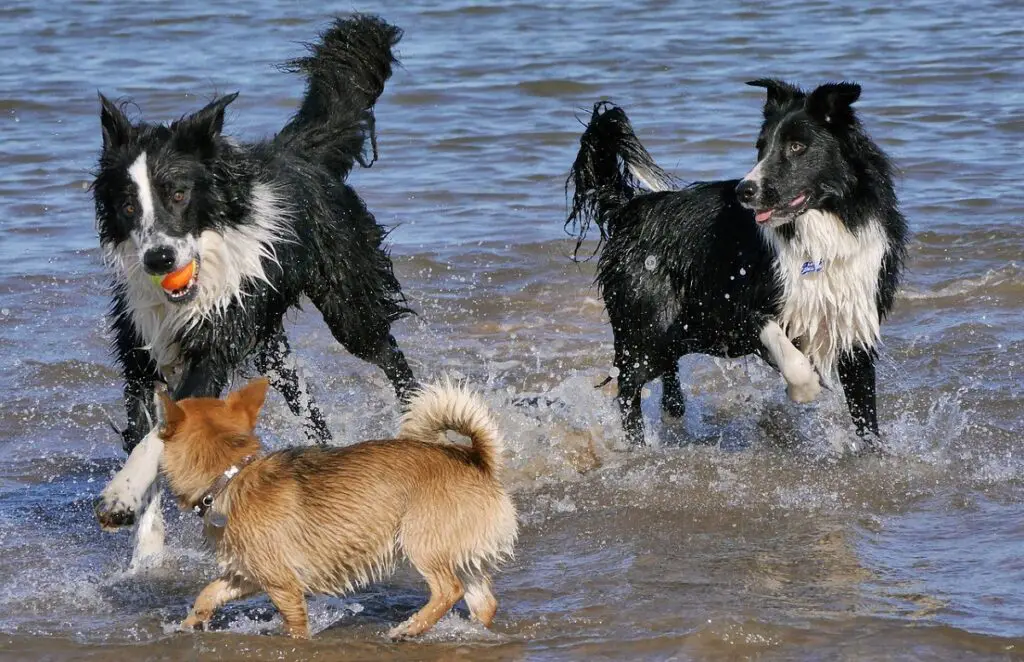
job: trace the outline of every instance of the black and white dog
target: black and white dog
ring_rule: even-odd
[[[862,91],[856,83],[826,83],[807,93],[788,83],[765,79],[748,83],[768,90],[755,167],[741,180],[703,182],[679,189],[638,141],[623,110],[604,101],[596,104],[566,186],[575,192],[565,229],[578,236],[577,251],[592,222],[597,223],[603,243],[596,273],[613,329],[621,417],[627,437],[633,444],[645,441],[640,399],[644,384],[661,376],[663,384],[662,410],[671,416],[682,416],[685,403],[678,376],[678,358],[691,352],[727,357],[757,354],[781,370],[791,400],[808,403],[837,375],[858,434],[870,445],[878,434],[874,368],[880,323],[893,306],[909,234],[894,191],[890,161],[863,129],[852,107]]]
[[[401,30],[376,17],[359,15],[335,21],[306,56],[290,62],[287,68],[306,75],[306,93],[296,114],[274,138],[246,145],[222,135],[225,108],[238,94],[220,97],[202,109],[170,124],[131,123],[121,108],[101,96],[102,151],[93,187],[100,242],[113,279],[113,302],[110,318],[116,355],[123,372],[128,425],[123,434],[124,448],[134,453],[97,503],[97,516],[106,528],[130,524],[153,492],[159,449],[135,447],[151,429],[154,382],[168,382],[176,398],[219,395],[235,371],[248,362],[268,377],[296,415],[305,415],[306,435],[320,443],[331,438],[323,418],[292,363],[282,317],[305,296],[318,308],[335,338],[353,354],[382,368],[403,400],[414,378],[389,329],[392,322],[409,313],[384,243],[386,233],[345,179],[356,162],[367,167],[377,158],[373,108],[391,74]]]

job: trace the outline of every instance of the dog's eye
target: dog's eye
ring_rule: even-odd
[[[803,153],[806,149],[806,145],[802,143],[794,141],[789,144],[788,148],[790,153],[796,155]]]
[[[135,211],[135,206],[130,203],[124,205],[123,212],[125,215],[130,217],[134,215]]]
[[[173,193],[172,200],[176,203],[180,203],[184,202],[187,196],[186,192],[183,190],[178,190]]]

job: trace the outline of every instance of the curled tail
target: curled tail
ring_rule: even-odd
[[[392,51],[403,35],[400,29],[375,16],[356,14],[348,18],[337,18],[329,29],[322,33],[319,41],[308,45],[309,55],[289,61],[281,67],[287,71],[304,73],[308,82],[301,106],[291,120],[278,135],[276,140],[312,160],[322,163],[343,178],[348,175],[355,161],[368,168],[377,159],[374,106],[392,72],[392,65],[398,62]],[[366,154],[367,137],[370,144],[370,154]]]
[[[636,136],[624,110],[607,101],[600,101],[595,104],[591,118],[580,140],[580,149],[566,181],[566,192],[573,190],[572,206],[565,224],[566,233],[577,236],[574,258],[587,235],[592,222],[597,224],[603,242],[611,232],[607,215],[623,205],[644,189],[655,191],[669,190],[676,187],[673,178],[658,166]]]
[[[476,461],[486,474],[497,478],[502,466],[501,457],[503,446],[501,435],[489,409],[480,396],[466,387],[445,379],[439,383],[423,386],[410,400],[408,412],[402,416],[398,437],[431,443],[436,443],[443,439],[444,432],[451,430],[470,438]]]

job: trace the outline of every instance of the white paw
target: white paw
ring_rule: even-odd
[[[801,404],[813,402],[821,392],[821,387],[815,374],[812,381],[801,383],[787,383],[787,394],[791,401]]]
[[[821,392],[821,387],[819,377],[807,358],[798,352],[787,365],[783,375],[787,383],[787,395],[794,402],[802,404],[813,402]]]
[[[102,529],[112,531],[120,528],[134,525],[140,503],[130,494],[125,495],[123,499],[116,489],[112,490],[108,488],[97,500],[94,506],[95,515]]]

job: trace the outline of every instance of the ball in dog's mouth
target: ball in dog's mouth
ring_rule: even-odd
[[[771,220],[774,214],[778,213],[791,213],[794,215],[800,211],[802,206],[807,202],[807,194],[801,193],[788,203],[785,207],[763,210],[759,210],[755,211],[755,221],[759,224],[764,224]]]
[[[153,279],[164,292],[170,302],[177,303],[184,303],[191,300],[195,295],[198,289],[199,261],[196,257],[181,268],[162,276],[154,276]]]

